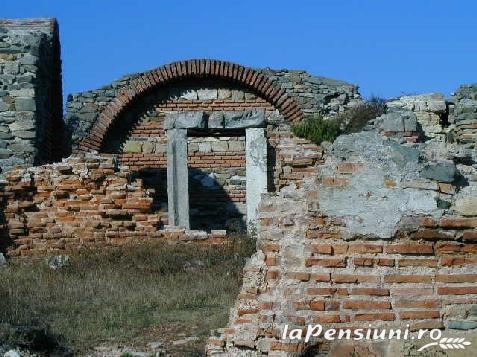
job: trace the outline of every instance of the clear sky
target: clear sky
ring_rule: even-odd
[[[21,17],[54,16],[59,20],[62,47],[64,94],[96,88],[125,74],[153,68],[172,61],[193,58],[208,58],[223,59],[254,67],[305,69],[313,74],[344,80],[359,85],[364,96],[373,94],[385,97],[433,91],[451,93],[461,83],[477,82],[477,0],[326,0],[265,1],[255,0],[228,1],[224,0],[181,1],[173,0],[25,0],[9,1],[3,0],[0,6],[0,17]]]

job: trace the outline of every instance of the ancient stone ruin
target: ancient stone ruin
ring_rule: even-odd
[[[337,353],[344,346],[317,339],[305,343],[281,338],[284,326],[299,327],[319,323],[330,327],[387,326],[468,331],[477,328],[477,84],[461,86],[450,99],[436,93],[396,98],[386,102],[386,113],[368,122],[364,129],[320,146],[292,134],[291,125],[318,111],[329,119],[363,103],[356,86],[294,70],[255,69],[228,62],[208,59],[179,61],[141,73],[126,76],[99,89],[68,95],[66,118],[62,120],[61,77],[58,29],[55,19],[0,20],[0,137],[1,187],[0,246],[10,256],[52,255],[86,246],[106,246],[153,239],[199,243],[226,242],[226,232],[246,230],[257,238],[257,251],[246,264],[242,289],[230,314],[229,324],[208,340],[207,352],[211,355],[250,356],[265,355],[274,356],[297,355],[313,349],[317,353]]]

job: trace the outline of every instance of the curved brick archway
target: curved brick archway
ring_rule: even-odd
[[[82,140],[79,146],[80,151],[95,150],[100,150],[105,136],[109,128],[124,110],[129,105],[138,98],[151,90],[178,80],[193,78],[209,78],[226,79],[243,85],[252,89],[276,107],[282,115],[292,121],[301,119],[304,115],[294,99],[287,95],[285,91],[268,78],[254,69],[226,61],[214,60],[198,59],[175,62],[165,65],[153,70],[145,72],[133,80],[131,84],[121,90],[120,94],[102,111],[92,128],[88,137]]]

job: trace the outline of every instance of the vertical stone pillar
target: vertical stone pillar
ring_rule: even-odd
[[[267,192],[267,143],[264,128],[246,128],[246,193],[247,215],[247,229],[250,234],[254,234],[256,225],[257,209],[261,198],[261,194]]]
[[[168,206],[169,225],[177,226],[188,229],[190,228],[189,221],[189,204],[188,181],[187,148],[187,129],[169,129],[167,132],[167,182]]]

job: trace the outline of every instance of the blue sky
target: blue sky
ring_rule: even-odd
[[[59,19],[62,47],[64,94],[96,88],[128,73],[146,70],[172,61],[191,58],[209,58],[224,59],[247,65],[258,67],[306,69],[310,73],[348,81],[359,85],[364,96],[373,94],[385,97],[432,91],[439,91],[449,94],[461,83],[477,82],[477,1],[407,0],[382,1],[376,0],[322,1],[315,0],[285,1],[265,1],[253,0],[229,1],[93,0],[70,1],[62,0],[21,0],[4,2],[0,7],[0,17],[24,17],[53,16]]]

